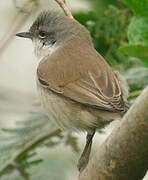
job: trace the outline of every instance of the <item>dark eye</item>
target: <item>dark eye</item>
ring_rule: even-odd
[[[46,32],[42,31],[39,32],[39,37],[42,39],[46,37]]]

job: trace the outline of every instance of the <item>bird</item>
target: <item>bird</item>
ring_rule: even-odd
[[[41,12],[33,23],[28,31],[16,34],[17,36],[31,39],[34,45],[34,51],[38,60],[37,75],[37,87],[42,104],[45,109],[47,114],[62,130],[79,132],[80,131],[87,132],[86,140],[86,144],[77,165],[80,172],[84,170],[88,163],[91,150],[92,142],[94,135],[96,131],[102,129],[105,125],[109,124],[112,120],[121,119],[128,110],[129,109],[129,105],[127,101],[128,93],[128,87],[126,82],[118,71],[113,71],[104,58],[95,50],[89,31],[76,20],[55,11],[52,10]]]

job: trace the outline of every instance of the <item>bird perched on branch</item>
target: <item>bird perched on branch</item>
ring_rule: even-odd
[[[78,165],[79,170],[82,171],[86,166],[88,162],[91,149],[92,140],[96,130],[102,128],[103,124],[107,124],[112,120],[121,118],[125,114],[128,109],[127,98],[128,92],[126,84],[122,77],[117,72],[113,72],[112,70],[102,56],[95,50],[89,33],[86,28],[74,19],[68,17],[57,13],[57,12],[50,11],[48,12],[44,12],[39,15],[31,27],[28,32],[18,33],[17,36],[29,38],[33,41],[35,53],[39,61],[40,61],[37,70],[37,84],[42,103],[47,113],[62,129],[78,131],[81,130],[87,132],[86,143],[84,150],[79,160]]]

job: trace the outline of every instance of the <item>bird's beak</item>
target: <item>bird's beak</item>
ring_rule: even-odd
[[[32,39],[32,34],[29,32],[23,32],[21,33],[17,33],[16,36],[26,38]]]

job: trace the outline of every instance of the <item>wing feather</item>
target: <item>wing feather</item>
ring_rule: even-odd
[[[86,51],[84,52],[83,48],[78,47],[79,42],[75,41],[71,44],[67,44],[68,47],[65,46],[64,49],[57,50],[54,54],[42,60],[38,67],[37,72],[38,78],[41,84],[45,87],[70,99],[79,103],[107,111],[116,112],[114,111],[120,112],[125,111],[126,107],[126,103],[123,97],[123,92],[119,81],[117,77],[111,69],[103,58],[89,45],[83,43],[86,47],[85,46]],[[71,48],[71,53],[68,53],[67,48]],[[71,61],[75,61],[72,63]]]

